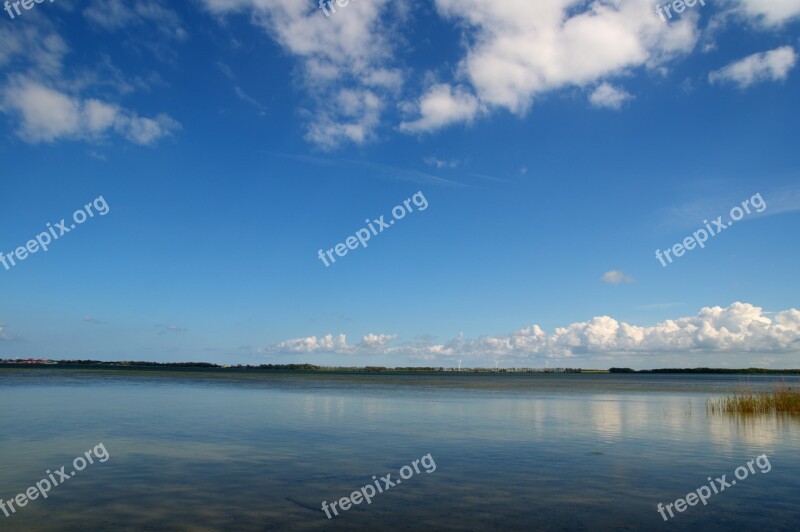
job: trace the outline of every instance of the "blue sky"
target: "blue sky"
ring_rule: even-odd
[[[800,336],[797,231],[800,222],[798,64],[800,0],[732,0],[693,7],[664,23],[649,2],[486,2],[445,0],[415,3],[355,0],[326,17],[315,3],[296,0],[197,0],[177,6],[155,0],[69,2],[40,3],[0,22],[0,249],[5,256],[101,195],[110,209],[9,269],[0,267],[0,357],[94,358],[107,360],[208,361],[226,364],[304,362],[337,365],[466,365],[606,367],[723,366],[800,367]],[[326,268],[317,251],[330,249],[418,192],[429,202]],[[766,205],[663,268],[653,252],[671,248],[757,193]]]

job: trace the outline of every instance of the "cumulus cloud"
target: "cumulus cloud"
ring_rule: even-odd
[[[315,5],[293,0],[202,0],[207,9],[215,15],[245,15],[297,60],[300,79],[313,104],[302,110],[308,121],[306,139],[328,150],[348,144],[363,144],[375,139],[394,101],[400,101],[399,131],[411,134],[429,133],[450,126],[467,124],[502,109],[524,117],[536,100],[552,92],[573,88],[588,89],[592,106],[618,109],[633,96],[608,81],[644,70],[661,74],[668,72],[672,62],[693,52],[701,35],[699,10],[688,12],[666,24],[654,13],[654,6],[640,0],[550,0],[543,2],[516,0],[489,2],[482,0],[434,0],[438,15],[461,30],[465,50],[452,73],[430,72],[421,88],[406,88],[409,70],[399,57],[403,40],[399,25],[410,19],[403,4],[387,0],[353,1],[328,18]],[[800,0],[722,0],[722,20],[736,15],[769,25],[782,24],[797,16]]]
[[[115,131],[136,144],[149,145],[179,129],[179,124],[169,116],[161,114],[153,118],[141,117],[114,104],[95,99],[84,99],[70,95],[23,76],[18,76],[0,90],[0,111],[18,118],[17,136],[30,143],[51,142],[58,140],[93,140],[110,131]]]
[[[145,117],[116,103],[82,94],[101,84],[108,84],[110,78],[117,77],[117,71],[106,55],[102,66],[111,76],[86,70],[69,78],[66,74],[65,61],[71,49],[46,20],[36,19],[36,23],[21,26],[18,32],[10,32],[4,27],[0,27],[0,67],[13,67],[15,73],[6,77],[0,85],[0,112],[11,118],[18,137],[29,143],[53,142],[60,140],[76,140],[93,141],[102,139],[109,133],[114,132],[137,144],[149,145],[173,133],[181,127],[176,120],[163,113],[152,117]],[[111,85],[123,85],[121,92],[130,92],[134,88],[120,79],[113,79]]]
[[[573,86],[584,87],[637,68],[659,68],[671,59],[690,52],[698,39],[697,17],[689,15],[671,24],[664,24],[654,13],[651,5],[640,0],[594,1],[579,4],[571,0],[486,2],[482,0],[436,0],[437,11],[445,18],[461,25],[469,36],[466,55],[459,65],[457,76],[469,82],[470,87],[461,89],[456,97],[448,84],[433,85],[420,99],[417,106],[418,118],[400,126],[405,131],[426,131],[473,119],[479,109],[503,108],[520,115],[527,113],[535,98],[550,91]],[[614,94],[602,88],[597,98]]]
[[[727,4],[736,12],[749,19],[754,20],[766,26],[778,26],[793,20],[800,16],[800,0],[727,0]]]
[[[705,307],[695,316],[667,320],[652,326],[632,325],[607,316],[601,316],[557,328],[549,335],[536,324],[502,336],[484,336],[474,339],[465,339],[463,334],[447,342],[437,343],[427,340],[396,344],[394,335],[366,335],[359,344],[349,344],[344,334],[288,340],[268,347],[267,353],[294,353],[373,354],[394,355],[429,360],[458,357],[480,357],[525,359],[535,357],[570,359],[588,359],[601,354],[606,360],[635,355],[664,355],[687,354],[704,355],[727,354],[784,355],[800,353],[800,310],[792,309],[772,314],[750,304],[738,302],[726,307]]]
[[[341,89],[336,100],[340,106],[334,112],[325,113],[315,118],[310,125],[306,138],[311,141],[326,149],[333,149],[347,142],[362,144],[373,138],[375,129],[379,124],[383,104],[379,96],[370,90]]]
[[[301,354],[306,353],[332,353],[353,355],[360,354],[372,354],[387,351],[388,343],[396,339],[397,335],[373,334],[365,335],[358,344],[348,344],[345,334],[334,335],[328,334],[320,337],[313,336],[288,340],[271,346],[266,349],[268,354],[285,353]]]
[[[590,102],[594,107],[601,108],[608,108],[617,110],[621,108],[623,103],[633,97],[629,93],[622,89],[615,87],[609,83],[603,82],[592,92],[589,98]]]
[[[603,274],[602,278],[601,276],[602,281],[611,284],[615,284],[630,283],[634,282],[634,278],[621,270],[612,270]]]
[[[759,82],[784,80],[795,66],[798,58],[796,51],[790,46],[783,46],[767,52],[753,54],[710,73],[709,78],[710,83],[722,83],[727,82],[732,83],[741,88],[746,88]]]
[[[480,106],[477,98],[471,94],[463,87],[453,87],[448,84],[437,84],[430,88],[412,108],[422,116],[416,120],[402,122],[400,126],[401,131],[414,132],[422,132],[431,131],[458,122],[470,122],[477,115]]]
[[[8,336],[5,332],[5,327],[1,322],[0,324],[0,341],[7,340],[11,339]]]
[[[394,22],[402,17],[403,8],[387,0],[377,0],[350,2],[346,8],[327,18],[317,6],[295,0],[204,0],[207,9],[218,15],[250,14],[252,22],[260,27],[288,52],[299,60],[304,87],[315,103],[314,108],[306,113],[309,121],[307,139],[329,150],[347,143],[363,144],[375,138],[387,100],[399,90],[404,80],[403,72],[393,64],[395,35]]]

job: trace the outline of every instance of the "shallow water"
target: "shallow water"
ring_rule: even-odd
[[[800,386],[799,377],[688,375],[419,375],[279,374],[214,372],[0,369],[0,499],[9,500],[64,464],[70,473],[73,459],[102,442],[111,458],[91,465],[7,518],[0,512],[0,530],[494,530],[578,530],[703,529],[796,530],[800,521],[800,423],[797,419],[769,417],[754,419],[706,415],[704,402],[743,385],[766,390],[779,383]],[[334,502],[389,472],[396,481],[399,469],[430,452],[436,471],[420,473],[329,520],[321,508],[322,501]],[[747,478],[664,522],[655,505],[671,503],[726,473],[729,483],[736,468],[765,453],[772,469],[764,474],[757,465]]]

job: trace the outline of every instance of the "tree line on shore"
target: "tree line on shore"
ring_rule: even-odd
[[[473,373],[593,373],[632,374],[734,374],[793,375],[800,374],[800,369],[728,368],[668,368],[637,370],[631,368],[613,367],[608,370],[588,370],[577,368],[551,368],[547,370],[528,368],[463,368],[459,370],[449,367],[397,367],[371,366],[359,367],[321,366],[307,363],[295,364],[223,365],[205,362],[166,362],[144,361],[103,361],[87,359],[67,360],[32,359],[0,359],[0,364],[64,366],[69,367],[156,368],[238,369],[245,370],[300,371],[320,372],[340,371],[370,373],[393,372],[450,372]]]

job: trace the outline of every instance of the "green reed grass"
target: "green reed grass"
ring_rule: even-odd
[[[751,389],[743,389],[735,391],[731,396],[706,401],[706,412],[713,414],[776,414],[781,413],[800,414],[800,390],[789,387],[785,385],[775,386],[772,392],[755,392]]]

